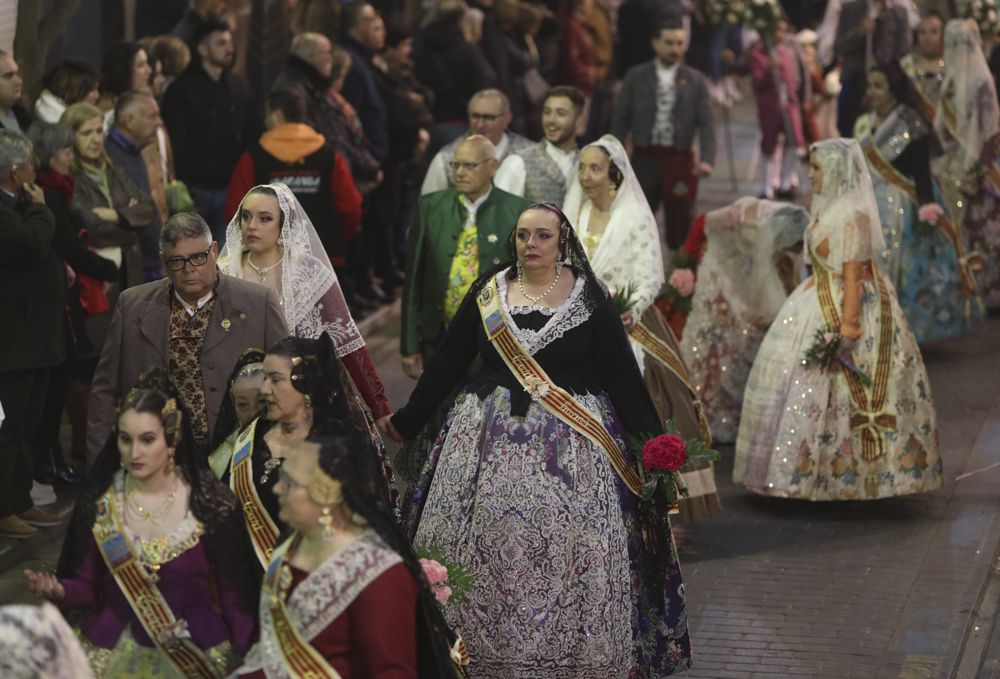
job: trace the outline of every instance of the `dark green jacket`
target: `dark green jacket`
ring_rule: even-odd
[[[435,343],[441,334],[443,319],[443,305],[458,238],[464,225],[466,212],[460,203],[458,189],[451,188],[421,196],[417,216],[409,231],[406,265],[406,280],[402,300],[401,354],[405,355],[421,353],[422,343]],[[507,259],[507,245],[509,237],[521,212],[530,204],[527,200],[493,187],[489,196],[477,211],[476,222],[478,234],[479,269],[481,273]]]

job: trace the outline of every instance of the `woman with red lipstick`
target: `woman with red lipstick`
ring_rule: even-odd
[[[418,549],[439,550],[447,562],[461,566],[476,579],[465,599],[445,606],[447,622],[464,636],[471,660],[469,675],[479,678],[538,677],[664,677],[688,666],[690,655],[682,582],[662,495],[642,503],[636,460],[626,444],[630,435],[657,434],[664,429],[642,380],[614,302],[591,268],[583,247],[562,211],[550,204],[536,204],[521,213],[509,243],[510,260],[489,270],[473,284],[404,408],[392,416],[390,431],[412,439],[463,379],[470,364],[479,356],[484,368],[457,394],[408,506],[407,526]]]
[[[248,649],[254,634],[257,578],[236,500],[193,453],[190,425],[183,403],[163,374],[146,374],[122,402],[116,427],[77,502],[56,574],[24,571],[31,591],[68,609],[85,612],[79,624],[80,637],[96,677],[142,676],[147,677],[224,676]]]
[[[219,268],[223,273],[266,285],[277,293],[290,333],[296,337],[316,339],[326,332],[335,344],[337,357],[343,362],[368,407],[381,426],[391,413],[382,383],[375,370],[360,332],[351,315],[334,269],[312,222],[293,193],[284,183],[255,186],[248,192],[228,226],[224,250],[219,259]]]

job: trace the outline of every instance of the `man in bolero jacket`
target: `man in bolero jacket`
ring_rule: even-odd
[[[690,227],[699,178],[712,173],[716,150],[714,119],[707,84],[703,75],[681,62],[686,48],[684,31],[679,23],[667,23],[662,26],[651,41],[656,57],[651,61],[632,67],[628,72],[613,111],[611,132],[623,142],[630,136],[633,149],[633,168],[654,213],[662,200],[665,206],[667,243],[674,250],[681,246]],[[692,150],[696,134],[699,142],[699,162],[696,167]]]
[[[130,288],[120,295],[92,384],[88,422],[88,465],[92,465],[116,423],[116,403],[135,386],[141,374],[153,366],[166,370],[190,409],[195,445],[205,455],[213,434],[216,418],[228,390],[227,381],[240,355],[251,347],[266,349],[287,335],[286,325],[276,295],[267,287],[221,274],[216,267],[218,247],[205,220],[193,213],[179,213],[164,223],[160,238],[160,251],[167,278]]]
[[[430,357],[472,282],[489,268],[509,259],[507,252],[508,240],[520,214],[530,203],[526,200],[495,187],[492,180],[498,166],[494,144],[484,136],[474,135],[462,140],[451,161],[455,186],[421,196],[416,219],[409,230],[402,312],[401,350],[404,372],[414,380],[421,374],[424,360]]]

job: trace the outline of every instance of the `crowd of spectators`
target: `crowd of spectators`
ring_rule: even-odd
[[[335,268],[356,319],[395,299],[403,282],[406,230],[415,217],[419,195],[451,183],[448,166],[458,142],[469,133],[482,134],[496,146],[498,160],[542,137],[541,108],[551,85],[573,85],[586,96],[581,133],[586,142],[613,128],[612,111],[621,80],[630,69],[651,62],[659,25],[682,21],[691,40],[687,62],[707,75],[714,100],[739,61],[740,31],[709,25],[701,2],[690,0],[443,0],[419,3],[319,0],[289,1],[289,49],[282,71],[267,92],[253,92],[243,74],[250,18],[248,1],[137,2],[135,41],[110,43],[100,66],[70,57],[51,65],[33,102],[25,101],[18,65],[10,54],[0,51],[0,169],[13,210],[44,201],[56,221],[43,231],[48,243],[22,242],[3,248],[4,304],[44,306],[51,325],[23,331],[28,337],[61,337],[50,349],[26,339],[25,355],[4,351],[4,363],[44,376],[14,382],[15,392],[0,394],[3,404],[17,401],[30,411],[25,432],[46,431],[31,445],[35,484],[33,504],[22,498],[0,508],[0,521],[45,503],[52,479],[74,480],[73,466],[83,459],[88,387],[116,299],[122,289],[163,276],[158,240],[160,225],[173,213],[193,208],[204,217],[221,249],[227,226],[250,186],[275,180],[288,184],[309,212]],[[64,408],[73,427],[72,450],[60,451],[54,425]],[[843,38],[844,87],[853,93],[857,50]],[[799,25],[816,25],[825,3],[789,3],[806,14]],[[875,57],[897,58],[906,45],[879,40]],[[624,92],[641,108],[644,96],[638,70]],[[22,286],[38,293],[29,300],[6,299]],[[702,119],[707,102],[700,99],[687,113]],[[844,3],[844,21],[854,21],[855,3]],[[45,191],[26,194],[19,185],[35,183]],[[680,223],[669,241],[675,246],[687,225]],[[877,30],[898,35],[887,19]],[[505,187],[503,165],[493,181]],[[648,157],[652,175],[662,159]],[[701,154],[715,154],[702,138]],[[41,513],[33,524],[56,520]],[[852,96],[844,104],[853,111],[858,104]],[[690,206],[677,219],[690,222]]]

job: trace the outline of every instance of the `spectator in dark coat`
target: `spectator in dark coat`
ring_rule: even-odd
[[[230,70],[234,55],[232,35],[228,25],[222,22],[209,22],[200,27],[197,34],[197,56],[185,72],[165,92],[163,106],[163,117],[172,140],[177,178],[186,183],[199,213],[209,225],[215,239],[221,246],[225,239],[225,229],[230,215],[225,215],[225,203],[230,174],[243,151],[259,136],[260,123],[245,80]]]
[[[381,162],[388,157],[390,150],[387,107],[376,84],[372,59],[385,45],[385,28],[383,20],[376,12],[373,6],[363,0],[353,0],[343,7],[341,21],[343,33],[342,45],[351,55],[351,66],[347,73],[341,93],[357,112],[364,130],[368,144],[375,158]]]
[[[418,79],[436,94],[433,112],[436,123],[431,132],[430,154],[436,153],[441,147],[459,137],[465,129],[468,102],[475,93],[492,85],[490,69],[478,47],[467,40],[463,27],[466,8],[460,0],[441,0],[416,39],[414,46],[415,74]]]
[[[651,43],[660,26],[669,22],[680,21],[685,14],[684,3],[680,0],[625,0],[619,8],[617,21],[618,25],[617,39],[618,43],[615,53],[619,76],[623,78],[630,68],[653,59],[654,55]]]
[[[148,145],[156,142],[157,130],[162,123],[158,104],[151,93],[131,91],[122,95],[117,101],[114,116],[115,122],[105,142],[105,150],[108,155],[129,178],[141,192],[152,197],[150,178],[142,151]],[[158,239],[162,224],[158,210],[151,221],[138,234],[143,263],[144,281],[158,280],[163,274],[162,265],[160,260]]]
[[[3,342],[0,348],[0,401],[6,414],[0,429],[0,536],[16,539],[30,537],[38,531],[31,525],[57,526],[61,519],[34,506],[31,496],[33,478],[31,445],[43,409],[50,369],[64,360],[66,355],[64,321],[65,282],[60,259],[53,248],[54,222],[51,211],[45,206],[43,191],[36,185],[31,142],[19,132],[0,129],[0,325],[3,329]]]
[[[328,142],[335,143],[337,136],[334,120],[336,114],[334,101],[327,95],[332,84],[333,54],[333,45],[327,37],[319,33],[306,32],[296,35],[292,42],[289,55],[282,72],[271,87],[271,92],[286,91],[293,91],[300,96],[307,106],[307,121],[309,126],[324,136]]]
[[[58,124],[35,122],[28,132],[39,164],[37,182],[44,189],[45,201],[54,216],[55,228],[53,245],[65,265],[67,332],[64,341],[68,350],[67,360],[51,370],[44,411],[34,441],[34,478],[41,483],[50,483],[54,480],[73,482],[78,480],[66,464],[59,442],[60,422],[64,405],[72,428],[71,458],[82,467],[86,451],[86,417],[89,386],[99,347],[93,347],[88,343],[84,325],[87,314],[80,295],[118,279],[118,270],[115,264],[90,250],[79,236],[81,224],[71,213],[69,206],[72,199],[73,183],[70,170],[74,155],[72,132]]]

